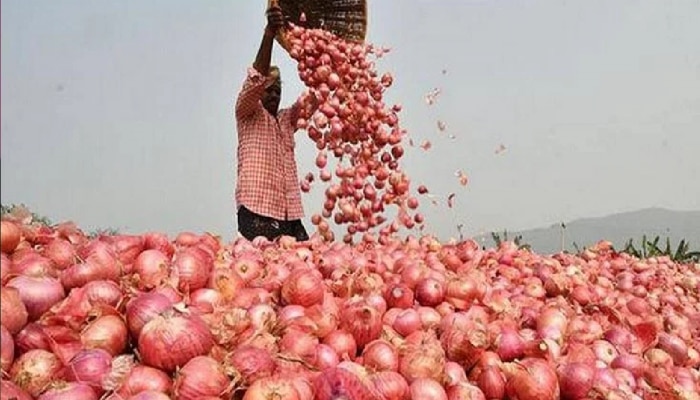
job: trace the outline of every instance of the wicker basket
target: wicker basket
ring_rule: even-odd
[[[367,20],[367,5],[366,0],[268,0],[268,6],[279,5],[285,17],[295,24],[309,28],[321,28],[332,32],[336,35],[350,41],[364,42],[366,34]],[[286,50],[290,48],[283,31],[277,35],[277,40]],[[299,22],[302,12],[306,18],[306,22]]]

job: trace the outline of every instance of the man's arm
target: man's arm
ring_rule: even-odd
[[[256,110],[258,103],[264,92],[265,87],[264,82],[268,76],[271,63],[272,50],[275,36],[284,23],[284,19],[281,9],[277,6],[273,6],[267,10],[267,23],[256,57],[253,67],[261,76],[249,73],[245,84],[238,98],[236,105],[236,114],[237,118],[244,118],[250,115]]]

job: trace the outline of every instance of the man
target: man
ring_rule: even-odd
[[[279,69],[270,65],[275,36],[285,23],[281,8],[274,6],[267,10],[267,25],[253,67],[248,69],[248,74],[236,103],[235,112],[238,133],[236,202],[237,206],[238,231],[249,240],[261,235],[270,240],[286,235],[294,237],[300,241],[308,240],[308,235],[301,221],[304,215],[294,150],[294,135],[299,107],[296,102],[291,108],[279,110],[281,95],[281,82]]]

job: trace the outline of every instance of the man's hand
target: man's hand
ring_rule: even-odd
[[[266,13],[267,17],[267,25],[265,31],[268,35],[274,36],[278,33],[279,29],[283,27],[285,23],[285,20],[281,8],[278,6],[273,6],[268,9]]]

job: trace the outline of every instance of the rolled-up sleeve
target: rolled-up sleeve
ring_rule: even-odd
[[[266,86],[271,79],[260,74],[256,69],[251,67],[248,70],[246,79],[238,96],[235,108],[235,114],[237,119],[244,119],[251,115],[260,107],[261,107],[260,102]]]

